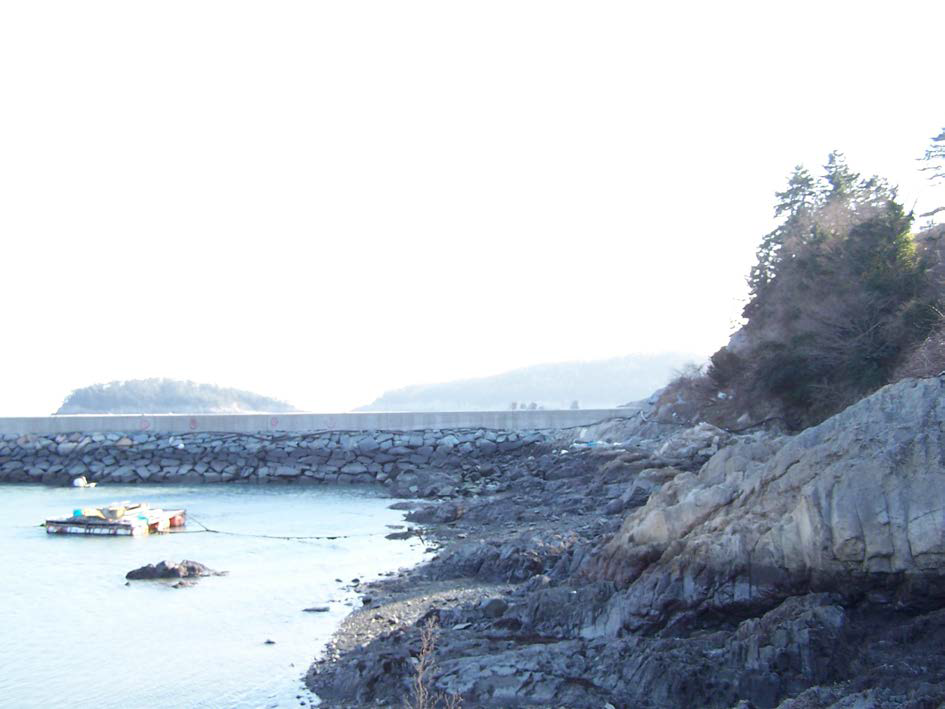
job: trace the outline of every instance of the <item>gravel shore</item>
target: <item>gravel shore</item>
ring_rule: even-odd
[[[307,675],[307,684],[321,698],[324,706],[402,706],[409,698],[409,686],[420,649],[420,629],[431,617],[436,624],[437,657],[445,658],[460,652],[488,657],[510,648],[543,647],[549,640],[524,629],[508,610],[526,604],[529,591],[568,575],[600,537],[613,533],[620,525],[621,512],[645,499],[644,493],[629,494],[623,478],[645,471],[654,458],[640,450],[579,447],[572,449],[549,448],[540,455],[510,459],[477,480],[478,493],[428,501],[394,503],[400,509],[408,509],[407,519],[431,547],[431,558],[416,568],[357,587],[364,604],[349,615]],[[484,699],[463,691],[467,706],[475,706]]]

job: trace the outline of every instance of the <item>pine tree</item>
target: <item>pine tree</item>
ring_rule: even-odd
[[[945,127],[937,136],[932,138],[931,144],[923,156],[920,160],[927,164],[919,169],[922,172],[927,172],[929,181],[937,182],[945,182]],[[941,205],[919,216],[930,218],[939,213],[945,211],[945,205]]]
[[[857,197],[857,191],[860,175],[849,169],[844,154],[838,151],[834,151],[829,154],[827,163],[824,167],[825,172],[821,190],[824,202],[833,202],[848,203]]]
[[[935,181],[945,180],[945,127],[939,134],[931,139],[932,143],[920,160],[929,164],[920,168],[920,171],[930,173],[928,176],[930,180]]]
[[[779,217],[786,213],[789,220],[813,208],[816,202],[816,183],[808,170],[802,165],[797,165],[792,173],[785,191],[776,193],[778,202],[775,208],[775,216]]]
[[[758,313],[766,298],[767,290],[780,269],[784,254],[785,245],[790,246],[800,238],[800,234],[809,229],[810,217],[819,200],[815,180],[804,166],[798,164],[793,172],[784,191],[776,193],[778,201],[775,207],[775,217],[784,217],[784,221],[771,232],[765,235],[757,251],[757,261],[749,275],[750,299],[744,310],[743,315],[750,318],[754,314]]]

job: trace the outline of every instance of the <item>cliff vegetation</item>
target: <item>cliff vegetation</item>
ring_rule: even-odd
[[[681,422],[702,419],[730,428],[748,427],[763,421],[779,420],[790,431],[816,424],[883,386],[909,376],[930,376],[945,370],[945,265],[945,227],[927,223],[917,235],[912,231],[916,215],[903,206],[894,187],[879,176],[864,177],[852,170],[840,152],[830,153],[822,173],[816,177],[801,165],[795,168],[784,191],[777,193],[775,213],[780,223],[761,240],[749,279],[749,298],[743,312],[744,323],[727,344],[712,356],[708,365],[679,377],[662,394],[659,406],[660,416]],[[934,152],[941,134],[924,160],[933,180],[942,179],[941,154]]]

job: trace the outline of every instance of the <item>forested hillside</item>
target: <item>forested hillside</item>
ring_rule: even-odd
[[[664,385],[687,363],[697,360],[696,356],[677,353],[634,355],[598,361],[545,364],[518,369],[493,376],[426,385],[417,385],[387,392],[372,403],[359,409],[365,411],[501,410],[512,408],[609,408],[643,398]]]
[[[292,406],[282,401],[241,390],[178,380],[153,378],[140,380],[119,381],[94,385],[78,389],[69,394],[56,414],[98,414],[165,413],[229,413],[252,412],[287,412],[296,410]]]

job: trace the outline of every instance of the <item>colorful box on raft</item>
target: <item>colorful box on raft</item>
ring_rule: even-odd
[[[72,518],[47,520],[45,526],[48,534],[67,534],[113,536],[145,536],[152,533],[165,532],[173,528],[183,527],[186,522],[186,511],[182,509],[176,510],[165,510],[151,507],[146,503],[120,503],[101,508],[74,509]]]

